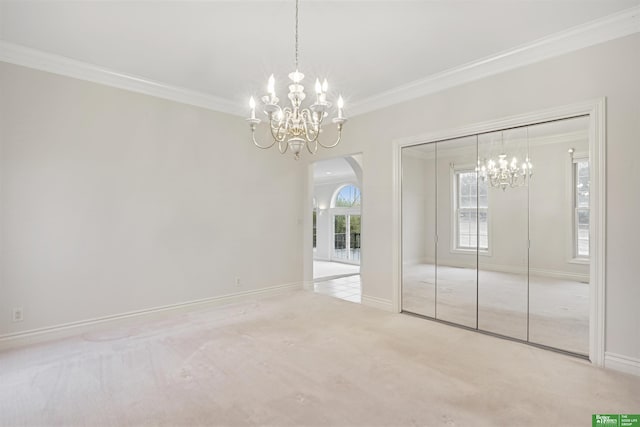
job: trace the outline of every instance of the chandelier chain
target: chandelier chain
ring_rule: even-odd
[[[298,63],[299,41],[298,43],[299,37],[298,27],[299,13],[299,0],[296,0],[296,6],[295,27],[295,69],[298,70]]]

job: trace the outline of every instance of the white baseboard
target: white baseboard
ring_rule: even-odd
[[[605,352],[605,357],[604,364],[605,368],[623,372],[638,376],[640,376],[640,359],[634,358],[613,353],[609,352]]]
[[[550,278],[573,281],[588,283],[590,282],[589,274],[585,274],[554,270],[541,269],[531,268],[529,273],[532,275]]]
[[[385,311],[394,312],[393,307],[392,301],[372,296],[362,295],[361,298],[361,303],[364,305],[375,308],[380,309]]]
[[[403,259],[403,266],[412,266],[424,264],[434,264],[436,259],[432,258],[414,258],[412,259]]]
[[[133,318],[148,317],[174,311],[187,311],[197,307],[222,305],[249,299],[253,297],[275,295],[283,292],[302,289],[303,283],[292,283],[245,291],[219,296],[212,297],[180,303],[140,310],[63,324],[13,333],[0,335],[0,350],[18,347],[58,339],[79,335],[93,330],[102,325],[109,324],[123,323]]]

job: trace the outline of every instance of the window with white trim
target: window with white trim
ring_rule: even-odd
[[[589,248],[590,196],[590,177],[588,156],[574,156],[573,161],[573,205],[574,253],[574,257],[578,259],[589,259]]]
[[[453,222],[454,226],[455,245],[455,249],[462,250],[475,250],[488,251],[489,247],[488,216],[488,195],[486,181],[478,179],[475,170],[456,170],[454,174],[454,201],[455,206]]]

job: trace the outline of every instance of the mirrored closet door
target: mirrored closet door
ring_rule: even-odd
[[[579,117],[402,148],[402,309],[407,312],[502,336],[583,355],[588,355],[589,307],[589,186],[588,117]]]
[[[480,233],[482,244],[479,254],[478,271],[478,329],[527,341],[528,269],[528,219],[529,215],[527,182],[529,177],[528,172],[522,165],[528,158],[528,147],[527,128],[518,128],[479,135],[479,172],[478,181],[484,196],[482,204],[484,216]],[[501,162],[507,162],[507,168],[517,170],[516,175],[517,182],[508,182],[495,171],[500,169]]]

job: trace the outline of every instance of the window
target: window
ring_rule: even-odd
[[[477,180],[477,173],[473,170],[456,170],[454,176],[454,196],[455,206],[454,213],[455,217],[454,222],[455,249],[468,250],[475,250],[476,248],[483,251],[488,251],[489,247],[488,218],[488,201],[487,184],[482,180]]]
[[[590,213],[589,204],[590,185],[589,162],[587,157],[579,157],[575,156],[573,160],[573,188],[574,230],[574,257],[581,259],[589,259],[589,227]]]
[[[335,207],[359,207],[361,204],[361,195],[360,190],[356,187],[352,185],[348,185],[341,188],[337,194],[335,200]]]
[[[312,214],[313,231],[313,235],[312,239],[313,249],[316,250],[317,246],[317,210],[318,209],[314,208]]]

